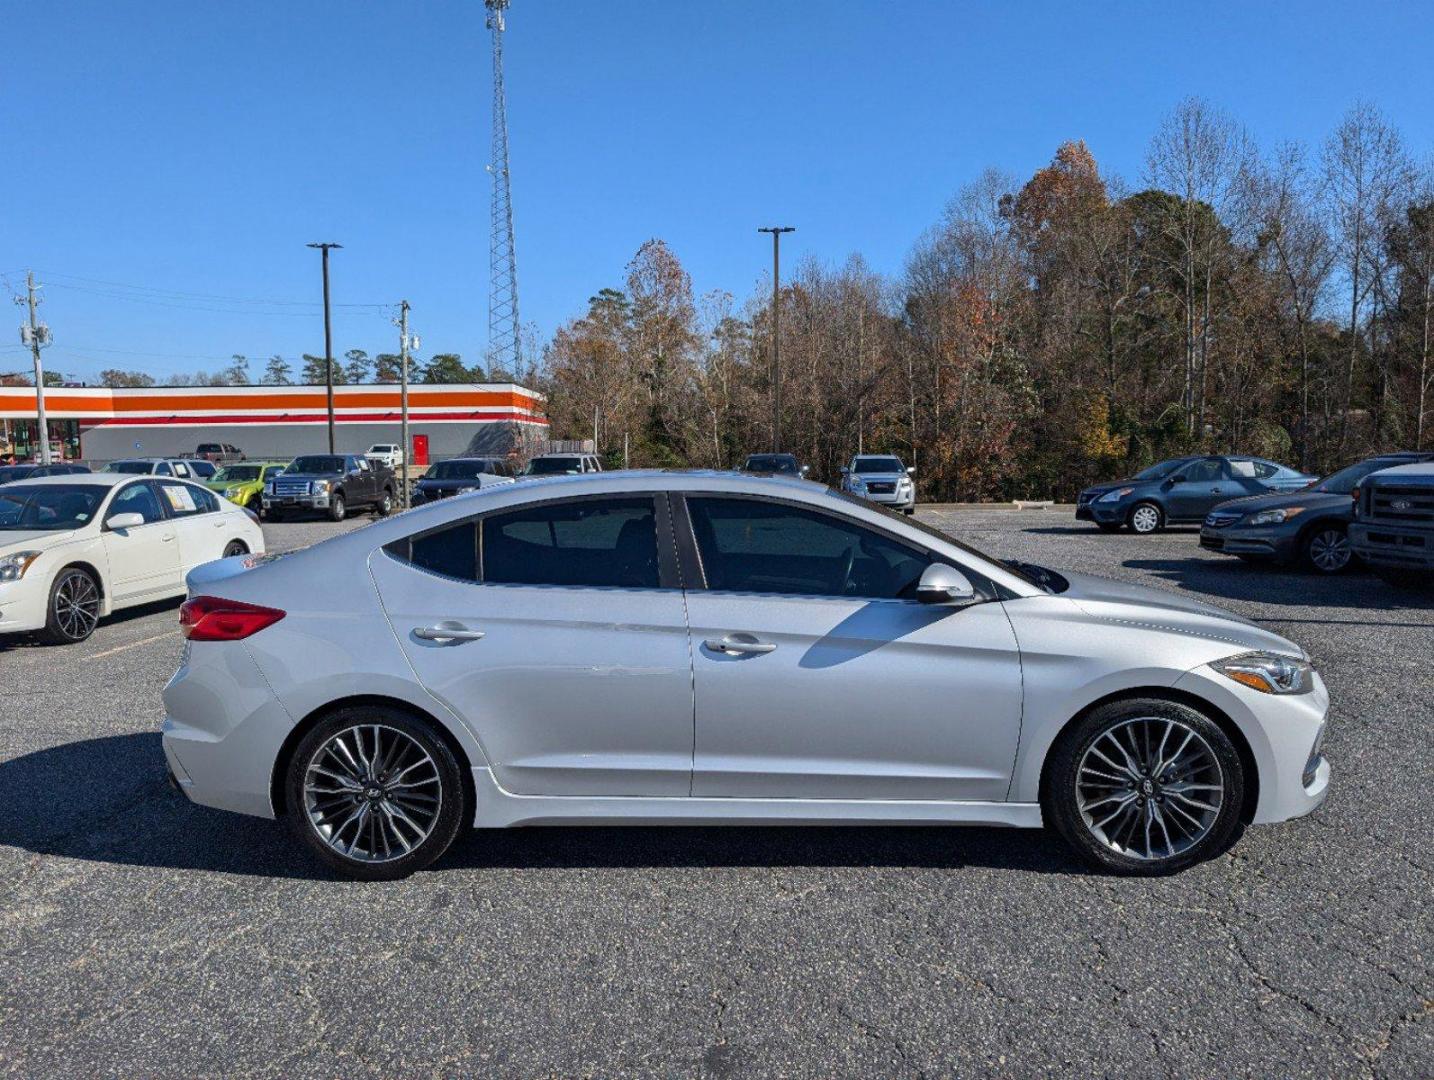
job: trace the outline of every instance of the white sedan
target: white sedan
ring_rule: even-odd
[[[99,619],[119,609],[185,594],[185,575],[196,566],[221,558],[264,551],[263,534],[253,515],[194,483],[174,478],[98,473],[37,478],[0,486],[0,634],[37,631],[44,641],[55,644],[75,643],[89,638]]]

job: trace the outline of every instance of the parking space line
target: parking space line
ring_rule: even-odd
[[[88,659],[93,660],[102,658],[145,645],[154,643],[174,636],[175,631],[167,631],[167,632],[106,650],[92,655]]]

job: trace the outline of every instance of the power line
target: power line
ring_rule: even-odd
[[[189,299],[214,302],[254,304],[271,306],[322,307],[318,302],[273,298],[244,297],[183,291],[87,277],[50,271],[39,271],[50,277],[151,294],[160,299],[184,300]],[[352,303],[333,305],[337,307],[376,308],[392,308],[396,306],[391,303]],[[68,288],[80,288],[68,284]]]

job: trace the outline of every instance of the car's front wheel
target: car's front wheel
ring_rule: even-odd
[[[430,724],[400,711],[375,706],[343,709],[319,723],[302,739],[289,762],[285,784],[286,821],[299,840],[325,863],[348,876],[366,880],[396,880],[432,864],[449,848],[467,815],[460,768],[454,754]]]
[[[1353,552],[1345,527],[1337,525],[1319,525],[1314,528],[1305,539],[1303,552],[1307,565],[1318,573],[1333,575],[1348,570],[1353,558]]]
[[[343,521],[346,515],[346,505],[344,497],[341,493],[335,493],[331,497],[328,513],[329,519],[334,522],[339,522]]]
[[[46,615],[46,624],[39,634],[40,639],[49,644],[76,644],[89,638],[97,625],[100,611],[100,593],[98,583],[89,572],[78,567],[68,567],[57,576],[51,587]]]
[[[1128,522],[1132,531],[1138,534],[1149,534],[1157,531],[1163,526],[1163,514],[1158,506],[1149,502],[1142,502],[1135,505],[1128,514]]]
[[[387,517],[392,513],[393,507],[393,496],[391,491],[385,489],[382,494],[380,499],[376,505],[376,512],[379,517]]]
[[[1240,828],[1245,789],[1244,770],[1232,741],[1212,719],[1188,705],[1159,699],[1135,699],[1109,703],[1096,709],[1066,732],[1053,750],[1043,789],[1043,811],[1049,824],[1084,857],[1109,871],[1130,875],[1169,874],[1223,851]]]

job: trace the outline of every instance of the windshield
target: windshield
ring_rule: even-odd
[[[856,473],[866,474],[903,473],[905,469],[900,460],[895,457],[874,457],[856,457],[853,469]]]
[[[1179,458],[1157,463],[1136,474],[1133,479],[1146,481],[1163,479],[1192,459],[1186,458]]]
[[[34,466],[10,466],[8,467],[0,467],[0,483],[5,483],[16,480],[23,479],[31,475],[34,470]]]
[[[150,474],[153,469],[153,463],[146,461],[132,461],[117,461],[109,463],[102,471],[110,473],[139,474]]]
[[[480,460],[449,460],[439,463],[429,470],[426,478],[442,480],[464,480],[477,478],[484,472],[486,463]]]
[[[550,475],[570,473],[580,473],[582,469],[582,459],[574,457],[540,457],[532,460],[529,464],[526,471],[527,475]]]
[[[296,458],[285,471],[292,474],[317,473],[340,473],[344,471],[344,458],[337,456],[325,456],[305,456]]]
[[[1345,495],[1351,494],[1358,482],[1371,473],[1405,463],[1398,459],[1380,459],[1376,458],[1357,463],[1335,473],[1316,485],[1313,490],[1320,492]]]
[[[749,456],[744,466],[744,471],[795,474],[799,472],[799,467],[795,456],[788,454],[764,454]]]
[[[35,485],[0,491],[0,531],[36,530],[61,531],[79,528],[91,521],[109,489],[101,486],[53,485]]]
[[[260,479],[261,466],[256,465],[234,465],[219,469],[212,479],[219,482],[228,482],[235,483],[256,481]]]

